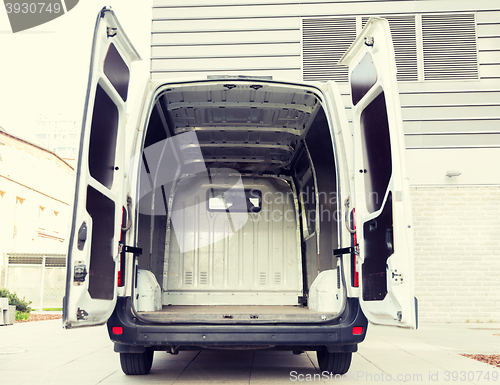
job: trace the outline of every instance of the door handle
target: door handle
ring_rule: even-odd
[[[80,227],[78,231],[78,241],[77,246],[78,250],[82,251],[87,238],[87,226],[85,220]]]
[[[348,230],[350,234],[355,234],[356,232],[356,230],[355,229],[351,229],[349,221],[349,215],[350,211],[349,210],[350,200],[349,195],[345,200],[344,204],[345,208],[345,226],[347,230]]]
[[[387,249],[392,253],[394,252],[393,241],[393,232],[391,228],[387,228],[386,230],[385,239]]]

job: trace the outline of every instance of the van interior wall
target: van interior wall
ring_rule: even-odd
[[[155,165],[149,165],[143,151],[141,162],[140,195],[137,214],[138,218],[137,235],[137,246],[142,249],[142,254],[138,258],[138,268],[150,271],[155,275],[156,279],[161,287],[163,278],[163,270],[165,250],[165,239],[167,222],[168,206],[166,199],[165,185],[155,188],[152,174],[159,166],[163,166],[161,162],[155,168]],[[167,126],[162,119],[161,114],[156,104],[152,111],[144,140],[143,148],[146,149],[156,144],[166,143],[164,140],[171,136]]]
[[[333,250],[338,248],[338,226],[339,221],[337,219],[338,207],[337,177],[334,156],[334,152],[330,130],[326,117],[322,109],[321,109],[306,137],[306,143],[312,159],[316,176],[318,205],[315,219],[319,222],[320,231],[319,268],[319,272],[336,268],[336,262],[333,257]]]
[[[304,290],[308,291],[319,273],[326,270],[336,269],[337,264],[333,256],[333,249],[338,248],[337,191],[337,179],[332,140],[329,125],[323,109],[319,110],[305,138],[305,145],[301,154],[297,156],[293,169],[302,207],[302,239]]]
[[[138,247],[142,248],[142,254],[138,258],[138,267],[139,269],[151,271],[154,275],[161,288],[163,281],[163,273],[165,249],[165,239],[167,220],[167,215],[149,215],[139,213],[138,240]]]

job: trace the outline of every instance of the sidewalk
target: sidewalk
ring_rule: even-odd
[[[371,384],[375,383],[412,384],[500,384],[500,369],[461,356],[462,353],[500,354],[500,329],[500,324],[424,324],[416,331],[370,325],[367,338],[359,347],[359,352],[354,354],[351,369],[342,379],[329,378],[319,373],[314,351],[297,356],[289,352],[257,351],[223,351],[181,352],[175,356],[162,352],[156,352],[152,370],[148,376],[125,376],[121,371],[118,354],[114,353],[105,326],[63,331],[60,320],[32,322],[0,327],[0,383],[6,385],[29,384],[116,384],[120,383],[153,384],[225,383],[238,384],[342,383]]]

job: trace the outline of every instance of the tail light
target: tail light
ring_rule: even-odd
[[[119,287],[123,287],[124,285],[125,259],[125,252],[124,243],[125,231],[121,231],[120,236],[119,262],[118,268],[117,281],[117,286]],[[121,228],[124,228],[127,220],[125,207],[122,207],[122,221]]]
[[[353,282],[352,286],[355,287],[359,287],[359,274],[357,260],[358,249],[357,232],[355,232],[353,236],[353,251],[351,261],[353,265],[353,267],[351,270],[353,274]],[[356,229],[355,216],[355,210],[353,207],[352,214],[352,227],[355,231]]]
[[[354,328],[353,326],[352,333],[354,335],[361,335],[363,332],[363,327],[355,326]]]

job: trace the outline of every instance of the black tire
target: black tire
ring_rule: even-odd
[[[331,353],[326,350],[317,350],[317,358],[318,362],[321,372],[326,372],[340,375],[345,374],[349,370],[351,362],[352,356],[352,352],[344,353]]]
[[[149,373],[152,366],[154,351],[152,350],[147,350],[143,353],[120,353],[120,362],[122,370],[126,375],[144,375]]]

